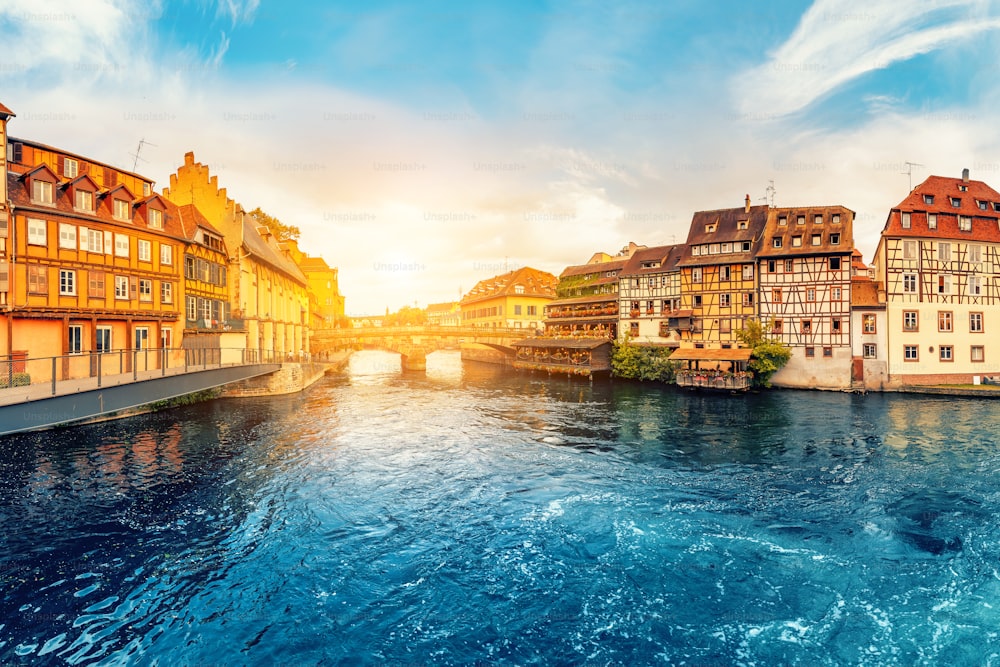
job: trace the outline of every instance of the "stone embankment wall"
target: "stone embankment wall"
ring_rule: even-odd
[[[342,352],[331,356],[330,360],[323,362],[295,362],[283,363],[279,370],[270,374],[226,385],[222,390],[222,397],[270,396],[294,393],[302,391],[316,382],[328,372],[342,368],[348,361],[351,352]]]

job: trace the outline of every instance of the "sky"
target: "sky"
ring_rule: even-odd
[[[190,150],[247,211],[258,207],[301,230],[300,248],[338,268],[348,314],[359,315],[458,299],[480,280],[525,265],[552,272],[587,261],[597,250],[614,254],[631,241],[647,245],[683,243],[694,211],[743,206],[744,197],[781,206],[843,205],[856,212],[855,245],[869,262],[890,208],[929,175],[958,176],[962,170],[1000,190],[1000,0],[835,0],[755,2],[689,0],[596,2],[507,0],[502,2],[202,0],[0,0],[0,101],[16,113],[8,132],[140,173],[163,188]]]

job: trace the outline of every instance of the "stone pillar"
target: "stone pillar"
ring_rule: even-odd
[[[426,351],[418,347],[413,347],[401,353],[402,367],[404,371],[426,371]]]

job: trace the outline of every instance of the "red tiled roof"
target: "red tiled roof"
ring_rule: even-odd
[[[1000,193],[981,181],[938,176],[930,176],[913,190],[902,202],[890,211],[881,236],[894,237],[964,239],[986,242],[1000,242]],[[959,215],[972,218],[971,230],[962,232],[959,228]],[[937,222],[935,230],[929,227],[927,214],[937,214]],[[910,228],[903,228],[903,213],[908,213],[910,218]],[[958,199],[959,206],[953,206],[952,198]],[[933,201],[927,201],[924,197],[931,197]],[[985,203],[985,210],[979,206]]]
[[[0,104],[0,114],[4,114],[10,116],[16,116],[16,114],[7,107],[1,103]]]
[[[878,298],[878,285],[873,281],[869,279],[860,279],[856,278],[852,280],[851,291],[851,303],[852,307],[864,307],[877,306],[881,305]]]
[[[529,267],[523,267],[510,272],[479,281],[461,300],[461,304],[468,304],[491,298],[514,295],[529,297],[555,298],[556,292],[557,278],[552,274]],[[523,289],[520,293],[514,289],[519,286]]]

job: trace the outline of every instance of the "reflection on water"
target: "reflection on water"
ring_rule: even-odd
[[[736,396],[701,394],[661,387],[506,373],[490,365],[462,364],[454,351],[430,355],[426,374],[401,373],[397,355],[363,351],[344,370],[297,396],[228,400],[81,428],[7,437],[0,466],[0,580],[0,663],[98,664],[561,663],[640,664],[988,664],[997,653],[1000,534],[992,518],[1000,508],[995,402],[898,396],[780,391]]]

